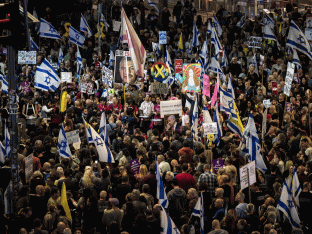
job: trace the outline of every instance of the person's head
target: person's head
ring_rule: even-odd
[[[244,201],[245,196],[244,193],[240,192],[238,192],[235,198],[235,200],[239,203],[243,203]]]
[[[36,194],[39,196],[43,196],[45,191],[45,189],[43,185],[37,185],[36,188]]]
[[[174,187],[178,187],[179,186],[179,182],[178,179],[174,178],[171,180],[171,182],[173,186]]]
[[[215,192],[215,196],[218,197],[223,197],[224,191],[224,189],[222,188],[216,188]]]
[[[100,199],[102,200],[106,200],[107,194],[108,193],[104,190],[103,189],[100,193]]]
[[[159,163],[160,163],[165,160],[165,159],[164,155],[158,155],[157,159]]]
[[[187,198],[190,200],[194,199],[198,197],[198,193],[195,188],[190,188],[187,193]]]
[[[174,115],[170,115],[168,118],[168,123],[170,126],[174,126],[174,125],[176,122],[175,116]]]
[[[66,229],[66,224],[63,222],[59,222],[57,225],[57,233],[64,233],[65,227]]]
[[[110,198],[109,201],[112,207],[118,207],[119,203],[119,200],[116,198]]]
[[[134,84],[136,80],[136,76],[135,69],[133,63],[131,59],[131,57],[123,57],[123,58],[120,63],[120,69],[119,67],[120,76],[123,82],[125,83]]]
[[[217,210],[218,209],[222,208],[224,204],[224,200],[219,198],[215,200],[214,206]]]
[[[204,169],[205,172],[209,172],[211,169],[211,165],[209,164],[205,164],[203,169]]]

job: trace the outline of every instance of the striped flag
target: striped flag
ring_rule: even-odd
[[[194,104],[193,112],[192,113],[191,124],[191,128],[192,132],[195,136],[195,139],[197,139],[198,133],[198,103],[199,99],[198,97],[198,93],[196,93],[196,98]]]
[[[9,159],[11,155],[10,137],[9,130],[7,124],[7,122],[5,122],[5,149],[6,155]]]
[[[30,43],[32,52],[33,51],[38,51],[39,49],[37,45],[34,41],[32,37],[30,37]]]
[[[163,208],[167,208],[168,206],[168,201],[164,186],[163,182],[161,177],[160,170],[157,158],[156,156],[156,170],[157,188],[157,192],[156,196],[159,201],[159,203]]]
[[[192,47],[196,47],[199,46],[199,32],[197,26],[196,27],[196,22],[194,22],[193,29],[192,45]]]
[[[203,199],[203,195],[202,192],[200,197],[199,197],[192,214],[194,216],[196,216],[200,218],[200,233],[203,234],[204,234],[204,208]]]
[[[87,37],[91,37],[92,36],[92,32],[88,24],[83,15],[84,14],[81,14],[80,27],[80,31],[86,33],[87,33]]]
[[[146,52],[143,45],[140,40],[126,14],[123,8],[122,9],[121,13],[122,23],[122,43],[127,43],[129,48],[131,58],[136,72],[139,77],[144,77],[144,67],[146,59]]]
[[[223,134],[222,131],[222,127],[219,114],[218,107],[218,102],[216,102],[214,115],[214,119],[213,122],[217,123],[218,134],[215,134],[214,136],[215,144],[218,146],[220,142],[220,138]]]
[[[161,207],[160,210],[160,216],[161,232],[159,233],[164,234],[180,234],[180,232],[174,223],[171,218],[165,210],[165,209]]]
[[[54,39],[60,39],[61,41],[61,37],[59,32],[47,21],[43,19],[40,19],[40,27],[39,32],[40,32],[39,36],[42,37]]]
[[[214,26],[218,37],[220,37],[222,34],[222,28],[218,20],[215,15],[216,14],[213,14]]]
[[[71,156],[72,156],[71,153],[67,139],[64,128],[63,124],[59,132],[58,142],[58,146],[59,154],[61,157],[67,158]]]

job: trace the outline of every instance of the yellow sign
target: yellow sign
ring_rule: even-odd
[[[103,22],[100,22],[100,31],[101,35],[100,35],[102,39],[103,37],[104,39],[105,35],[103,32],[104,25]],[[99,35],[99,32],[98,32],[94,35],[97,39]],[[97,29],[99,29],[99,24],[97,24]]]
[[[208,134],[207,137],[208,145],[211,146],[213,141],[214,141],[214,135],[212,134]]]
[[[66,33],[63,35],[67,37],[69,36],[69,28],[71,25],[71,23],[67,22],[64,24],[64,26]]]

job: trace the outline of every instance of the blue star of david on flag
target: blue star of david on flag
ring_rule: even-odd
[[[305,40],[302,35],[299,35],[298,40],[300,44],[304,44],[305,46],[305,43],[306,45]]]
[[[103,146],[103,143],[101,138],[97,137],[96,137],[95,141],[97,145],[102,146]]]
[[[39,31],[40,33],[40,37],[44,37],[54,39],[61,39],[60,33],[47,21],[43,19],[40,19],[40,27]]]
[[[47,83],[48,86],[50,83],[50,79],[51,78],[47,77],[46,76],[45,83]]]
[[[66,150],[67,144],[67,143],[64,139],[61,143],[61,148],[62,150]]]

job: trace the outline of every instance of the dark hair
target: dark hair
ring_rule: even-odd
[[[179,183],[178,179],[174,178],[171,180],[172,185],[174,186],[178,186],[179,184]]]
[[[71,168],[66,168],[64,172],[64,175],[66,178],[71,176],[72,174],[73,173]]]
[[[128,182],[129,181],[129,177],[126,173],[126,175],[123,175],[122,178],[122,182]]]
[[[188,164],[187,163],[183,163],[182,166],[182,171],[187,171],[188,169]]]

